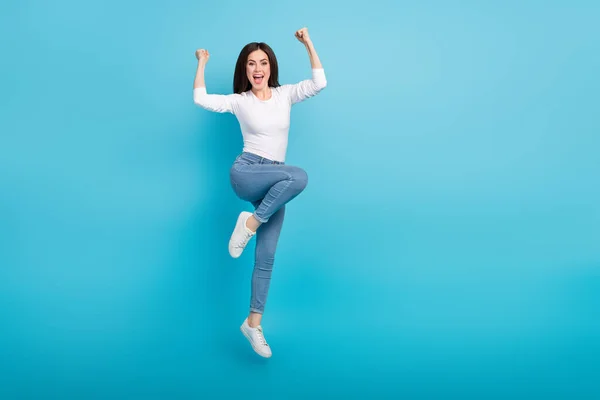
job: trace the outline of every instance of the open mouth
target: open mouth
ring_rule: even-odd
[[[264,78],[264,75],[260,74],[256,74],[252,76],[255,84],[261,84]]]

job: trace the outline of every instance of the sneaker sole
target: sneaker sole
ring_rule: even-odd
[[[240,327],[240,330],[244,336],[248,340],[251,345],[251,346],[255,352],[256,353],[259,355],[264,358],[269,358],[272,356],[270,355],[264,354],[257,350],[252,341],[243,328],[244,327]]]
[[[229,250],[229,254],[232,258],[236,259],[240,257],[243,252],[243,251],[239,254],[235,254],[232,249],[231,244],[229,246],[228,252]]]

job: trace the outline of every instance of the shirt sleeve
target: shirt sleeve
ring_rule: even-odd
[[[312,79],[304,80],[295,84],[287,85],[287,90],[290,98],[291,104],[294,104],[300,102],[316,95],[327,86],[327,82],[324,69],[312,69]]]
[[[220,113],[228,112],[234,114],[236,113],[239,95],[237,94],[224,95],[220,94],[208,94],[206,87],[200,87],[198,88],[194,88],[193,93],[193,99],[195,104],[207,110]]]

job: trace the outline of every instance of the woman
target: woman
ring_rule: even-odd
[[[198,64],[194,85],[194,103],[205,109],[219,113],[229,112],[237,117],[242,132],[244,146],[242,152],[235,160],[230,171],[231,186],[238,197],[251,203],[254,207],[254,213],[244,211],[240,213],[229,242],[229,252],[232,257],[238,258],[251,238],[256,235],[255,263],[252,277],[250,311],[240,328],[256,352],[263,357],[271,357],[272,352],[265,338],[261,324],[268,292],[276,248],[285,214],[285,205],[303,191],[307,184],[307,174],[303,169],[285,164],[291,106],[319,93],[327,84],[323,68],[306,27],[295,32],[296,38],[306,47],[312,67],[312,79],[302,81],[296,84],[280,85],[278,81],[278,63],[272,49],[265,43],[250,43],[241,50],[235,68],[233,87],[234,93],[229,95],[207,94],[203,73],[209,57],[208,51],[201,49],[196,51]]]

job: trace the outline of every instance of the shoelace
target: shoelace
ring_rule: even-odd
[[[241,248],[245,247],[250,238],[254,235],[253,234],[248,232],[244,232],[244,235],[242,239],[236,246],[237,248]]]
[[[267,346],[269,346],[268,345],[264,336],[262,332],[262,328],[261,327],[257,327],[257,330],[256,330],[258,338],[262,345]]]

